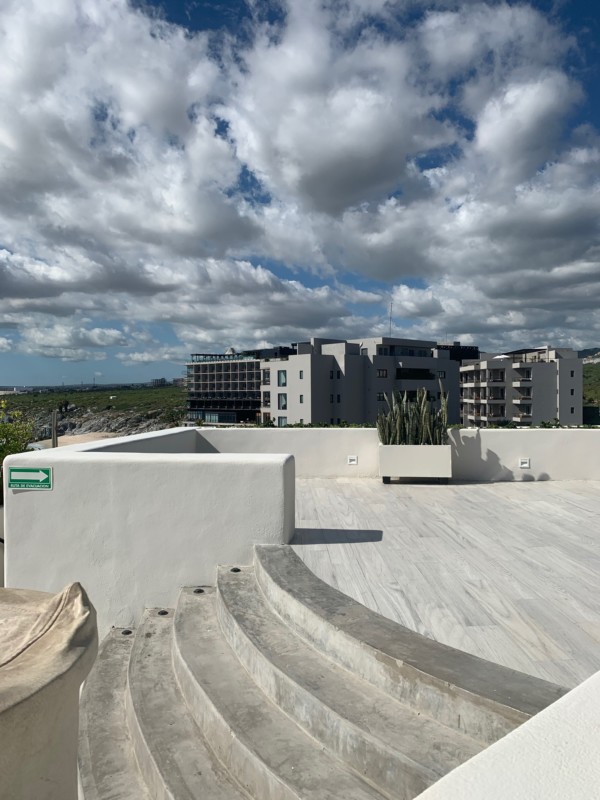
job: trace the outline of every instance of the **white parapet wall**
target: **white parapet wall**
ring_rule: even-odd
[[[452,455],[452,476],[453,480],[480,482],[546,480],[600,480],[600,429],[454,429],[449,432]],[[198,451],[217,452],[291,453],[295,456],[297,477],[379,477],[378,436],[376,429],[331,428],[291,429],[220,429],[198,428]],[[522,459],[528,459],[529,467],[521,467]]]
[[[79,447],[99,452],[210,453],[238,453],[291,454],[295,457],[296,477],[379,477],[379,440],[375,428],[214,428],[202,427],[173,429],[155,433],[102,441]],[[449,438],[452,454],[452,479],[460,481],[486,482],[546,480],[600,480],[600,429],[471,429],[450,429]]]
[[[287,454],[264,454],[196,453],[196,431],[178,431],[113,440],[106,448],[97,443],[26,453],[8,457],[4,463],[5,525],[5,586],[55,592],[73,580],[83,583],[97,611],[100,637],[112,626],[129,626],[138,621],[144,606],[174,606],[179,586],[213,584],[217,564],[249,564],[255,543],[288,543],[294,532],[294,458]],[[53,489],[8,489],[10,475],[12,468],[52,468]]]
[[[294,454],[297,477],[372,477],[378,475],[378,438],[376,430],[372,428],[310,428],[220,429],[198,428],[198,448],[202,450],[228,452],[288,453]]]
[[[452,480],[480,482],[549,480],[600,480],[600,429],[454,429],[450,431],[450,442],[452,446]]]
[[[512,732],[451,772],[417,797],[422,800],[590,800],[600,796],[600,760],[598,756],[600,745],[600,671]]]
[[[77,446],[82,449],[98,452],[191,452],[208,454],[219,453],[292,454],[295,460],[296,477],[373,477],[378,475],[378,437],[375,428],[187,428],[166,429],[156,433],[102,440],[95,443]]]

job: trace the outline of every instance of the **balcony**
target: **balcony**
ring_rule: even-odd
[[[532,400],[532,396],[523,395],[514,398],[513,403],[517,404],[524,403],[531,404]]]
[[[524,378],[520,378],[514,379],[512,381],[512,387],[517,388],[521,387],[522,386],[526,386],[531,385],[531,380],[533,380],[529,377],[522,377]]]
[[[525,424],[530,423],[532,419],[531,413],[521,413],[513,415],[512,420],[514,422]]]
[[[491,410],[482,414],[482,418],[492,422],[496,422],[502,420],[506,420],[506,416],[504,412],[500,413]]]
[[[495,396],[488,396],[487,401],[487,403],[503,403],[507,402],[505,397]]]

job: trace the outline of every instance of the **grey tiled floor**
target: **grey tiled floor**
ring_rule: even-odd
[[[297,479],[295,550],[310,568],[325,581],[382,614],[432,638],[480,656],[571,688],[600,668],[600,482],[545,482],[449,485],[384,485],[377,479],[306,479]]]

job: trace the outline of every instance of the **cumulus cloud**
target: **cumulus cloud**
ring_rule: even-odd
[[[592,124],[573,117],[585,107],[586,91],[575,70],[577,38],[531,4],[458,0],[391,2],[384,0],[287,0],[275,20],[266,21],[252,3],[244,29],[216,33],[185,30],[122,0],[6,0],[0,22],[0,164],[0,330],[10,330],[11,339],[0,337],[0,350],[61,359],[115,359],[129,365],[184,358],[190,350],[286,342],[314,335],[357,336],[379,329],[392,295],[397,333],[476,340],[486,347],[542,337],[576,345],[597,343],[600,235],[600,139]]]
[[[127,345],[127,339],[122,331],[116,329],[75,327],[73,324],[57,323],[52,325],[31,327],[26,327],[22,334],[20,345],[20,351],[27,354],[35,354],[47,357],[57,357],[63,360],[82,361],[89,358],[95,360],[103,360],[107,357],[105,352],[99,349],[110,347]]]
[[[424,290],[401,285],[395,288],[393,292],[393,305],[397,315],[407,317],[429,317],[439,315],[443,309],[441,302],[435,297],[431,288]]]

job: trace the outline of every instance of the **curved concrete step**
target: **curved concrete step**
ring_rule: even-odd
[[[323,747],[305,733],[282,711],[269,701],[244,668],[224,638],[217,618],[215,591],[207,588],[203,594],[196,594],[190,589],[183,589],[176,612],[173,664],[182,692],[200,727],[210,738],[211,746],[228,769],[256,800],[382,800],[383,795],[325,752]]]
[[[242,663],[262,690],[281,708],[329,750],[390,797],[405,800],[413,798],[449,771],[478,753],[482,748],[481,744],[411,709],[323,656],[291,630],[269,607],[256,581],[254,570],[251,566],[234,573],[228,568],[218,569],[217,613],[225,637]]]
[[[127,695],[128,721],[136,756],[153,800],[199,800],[205,798],[212,800],[248,800],[247,796],[232,780],[209,747],[190,714],[177,685],[171,661],[173,622],[173,612],[149,608],[144,614],[130,657],[128,680],[129,691]]]
[[[344,667],[418,711],[485,744],[490,744],[566,693],[566,689],[433,641],[377,614],[323,582],[307,568],[290,546],[255,546],[255,569],[258,582],[268,602],[284,621],[314,646]]]
[[[150,800],[136,762],[126,721],[125,700],[129,659],[135,635],[123,635],[123,629],[113,629],[100,645],[97,659],[83,687],[80,702],[79,752],[78,756],[80,795],[85,800]]]

